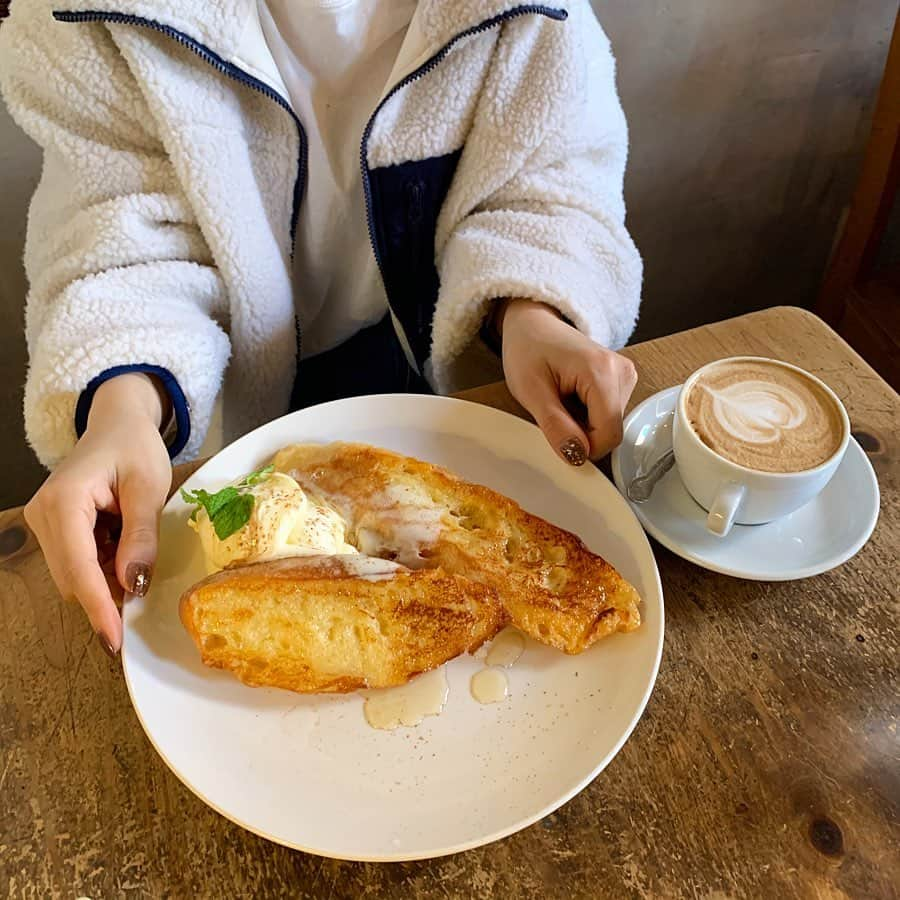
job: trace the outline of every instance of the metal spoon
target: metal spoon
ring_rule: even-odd
[[[646,502],[650,497],[654,488],[658,482],[672,467],[675,461],[674,451],[670,449],[657,460],[646,473],[633,478],[627,488],[627,496],[632,502],[639,503]]]

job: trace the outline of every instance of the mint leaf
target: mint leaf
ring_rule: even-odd
[[[241,483],[243,485],[251,486],[267,479],[268,475],[274,470],[274,465],[270,464],[246,476]]]
[[[190,492],[181,487],[180,492],[182,499],[185,503],[199,506],[203,505],[200,499],[200,493],[207,493],[203,491]]]
[[[255,499],[252,494],[236,494],[235,498],[220,506],[214,515],[210,516],[217,537],[221,540],[225,540],[245,526],[249,520],[253,509]]]
[[[244,477],[237,486],[229,485],[214,493],[201,489],[191,492],[181,489],[182,500],[196,507],[191,516],[195,520],[199,508],[204,508],[219,539],[223,541],[245,526],[250,519],[255,499],[246,489],[265,480],[274,469],[274,465],[268,465]]]
[[[228,486],[211,496],[206,507],[207,512],[211,520],[214,520],[221,510],[234,502],[241,496],[237,488]]]
[[[227,486],[213,495],[201,488],[192,493],[181,490],[182,499],[186,502],[205,509],[210,519],[214,518],[218,511],[224,506],[234,501],[239,495],[238,489],[233,486]]]

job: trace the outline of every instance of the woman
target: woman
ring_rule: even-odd
[[[25,511],[62,595],[79,600],[109,654],[121,645],[120,591],[146,592],[156,554],[158,518],[170,484],[170,458],[185,459],[201,450],[217,397],[222,397],[222,437],[228,440],[296,406],[372,391],[456,390],[505,375],[511,392],[536,419],[553,448],[573,466],[604,454],[620,440],[622,412],[637,379],[630,363],[610,349],[625,344],[637,317],[641,261],[624,227],[623,178],[627,140],[608,43],[585,0],[523,6],[504,0],[450,3],[439,0],[157,0],[19,0],[0,32],[0,86],[15,119],[44,149],[44,170],[30,210],[26,263],[30,284],[26,321],[30,358],[25,405],[28,440],[52,473]],[[122,516],[113,574],[105,575],[96,526],[98,511]],[[575,421],[563,401],[575,394],[586,409],[584,422]]]

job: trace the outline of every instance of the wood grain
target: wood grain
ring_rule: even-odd
[[[900,515],[897,439],[900,429],[900,400],[853,351],[812,315],[795,309],[775,309],[634,347],[629,351],[642,377],[635,401],[683,379],[688,372],[713,358],[742,353],[765,353],[797,363],[824,377],[839,393],[880,474],[882,517],[872,539],[857,557],[832,573],[788,585],[741,582],[700,569],[656,547],[666,597],[667,631],[660,678],[642,721],[619,755],[592,785],[546,820],[497,844],[449,858],[408,864],[376,865],[336,862],[289,851],[252,836],[205,807],[170,773],[154,753],[130,708],[120,669],[102,654],[78,609],[60,603],[18,509],[0,515],[0,894],[12,898],[107,897],[508,898],[729,897],[890,898],[900,883],[900,772],[898,768],[898,546]],[[470,394],[473,399],[516,411],[506,389],[495,385]]]

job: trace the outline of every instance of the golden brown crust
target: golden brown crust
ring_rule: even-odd
[[[466,482],[449,472],[431,464],[366,445],[339,443],[327,445],[297,445],[283,449],[274,458],[275,468],[292,476],[305,488],[335,506],[350,524],[348,539],[369,555],[393,558],[412,568],[437,568],[463,576],[495,589],[512,622],[534,638],[568,653],[579,653],[609,633],[634,630],[640,625],[639,594],[610,564],[589,550],[578,537],[526,511],[510,499],[483,486]]]
[[[180,599],[179,616],[198,647],[204,664],[230,671],[246,684],[275,686],[298,692],[350,692],[361,688],[396,686],[465,652],[472,652],[496,634],[505,619],[493,589],[438,570],[412,572],[390,564],[372,567],[354,557],[297,557],[234,568],[213,575],[190,588]]]

